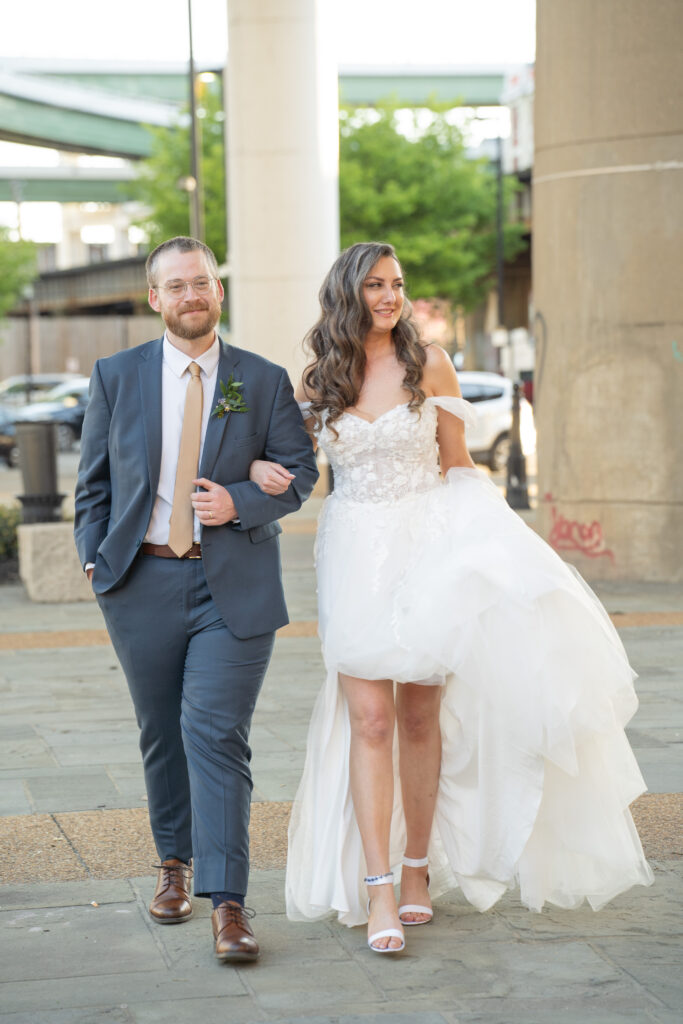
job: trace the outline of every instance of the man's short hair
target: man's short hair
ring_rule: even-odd
[[[156,271],[159,258],[163,253],[171,251],[187,252],[200,251],[204,253],[213,275],[218,278],[219,274],[217,260],[212,250],[202,242],[197,239],[187,236],[176,236],[160,244],[148,255],[145,266],[148,286],[155,289],[157,283],[156,278]]]

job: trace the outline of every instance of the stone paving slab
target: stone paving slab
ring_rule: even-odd
[[[683,1010],[683,975],[681,971],[682,951],[680,943],[674,944],[669,941],[663,941],[656,936],[640,940],[636,949],[633,942],[626,938],[605,938],[595,942],[594,947],[599,955],[630,976],[639,986],[647,986],[669,1010]]]
[[[189,1004],[197,998],[218,997],[230,1006],[233,998],[247,995],[236,971],[221,971],[207,956],[207,965],[201,969],[195,967],[171,972],[164,967],[156,970],[139,970],[133,973],[110,973],[105,970],[88,975],[86,982],[83,976],[55,975],[49,978],[31,981],[21,980],[0,984],[0,1004],[5,1014],[11,1013],[44,1011],[48,1014],[67,1009],[66,1022],[73,1009],[90,1012],[91,1016],[84,1016],[88,1024],[97,1024],[108,1019],[103,1015],[111,1008],[120,1008],[122,1004],[188,1000]],[[251,1013],[251,1000],[244,999],[246,1013]],[[100,1006],[98,1017],[92,1014],[92,1006]],[[106,969],[106,954],[104,954],[102,967]],[[109,964],[115,966],[110,957]]]
[[[7,933],[11,940],[3,943],[3,971],[10,977],[24,981],[40,981],[46,978],[73,978],[105,973],[132,973],[153,972],[164,968],[164,958],[149,928],[140,928],[137,906],[129,904],[111,904],[106,907],[66,907],[0,912],[0,931]]]
[[[136,899],[132,880],[95,880],[89,879],[85,881],[74,881],[16,884],[0,884],[0,911],[27,909],[76,906],[90,906],[95,902],[101,904],[130,902]]]
[[[504,999],[500,1007],[490,1000],[484,1007],[474,1012],[460,1013],[453,1018],[454,1024],[552,1024],[619,1024],[680,1024],[680,1017],[677,1012],[651,1006],[627,1007],[607,1010],[589,1003],[585,998],[565,1001],[559,1006],[551,994],[545,1000],[511,999]]]
[[[195,917],[182,927],[162,928],[150,923],[145,907],[153,886],[153,878],[106,883],[108,900],[91,907],[89,882],[29,888],[33,901],[19,888],[11,905],[8,890],[1,890],[0,961],[15,971],[12,982],[0,986],[1,1020],[41,1022],[107,1022],[183,1024],[205,1009],[219,1011],[219,1019],[247,1024],[261,1020],[315,1022],[395,1020],[534,1024],[629,1021],[671,1023],[680,1008],[677,982],[666,975],[681,948],[659,929],[657,907],[652,912],[651,894],[661,886],[660,902],[666,899],[672,877],[683,886],[683,866],[679,863],[660,874],[651,890],[636,889],[610,904],[611,915],[580,911],[531,914],[509,894],[488,914],[477,913],[456,894],[439,902],[434,924],[408,933],[408,952],[396,958],[380,957],[367,950],[363,928],[348,929],[332,921],[301,925],[288,922],[283,915],[283,871],[254,872],[252,902],[257,910],[257,932],[265,950],[260,963],[236,969],[213,963],[207,901],[198,901]],[[128,971],[102,969],[96,942],[91,944],[74,965],[65,948],[105,936],[112,954],[125,942]],[[521,921],[545,922],[546,932],[523,934]],[[585,935],[589,921],[601,921],[601,937]],[[53,910],[38,905],[52,893]],[[7,944],[17,945],[6,959]]]
[[[334,1018],[335,1024],[415,1024],[416,1018],[414,1014],[390,1011],[377,1014],[372,1013],[368,1015],[344,1014]],[[332,1018],[317,1016],[311,1017],[289,1017],[281,1020],[281,1024],[328,1024]],[[440,1013],[432,1012],[427,1010],[420,1014],[420,1024],[446,1024],[451,1018],[445,1017]]]
[[[60,651],[38,650],[10,653],[0,658],[0,690],[3,695],[5,738],[0,738],[0,777],[16,779],[67,771],[67,764],[82,775],[90,757],[113,778],[117,771],[139,772],[138,734],[125,682],[110,647]],[[293,800],[303,762],[310,711],[324,673],[319,644],[316,637],[280,638],[255,714],[253,733],[255,795],[260,801]],[[634,628],[621,631],[639,678],[636,683],[641,706],[627,729],[651,792],[683,791],[683,629]],[[71,797],[66,776],[63,799],[50,808],[43,804],[35,810],[65,810],[83,807],[77,787]],[[271,770],[262,754],[299,752],[286,771]],[[139,803],[144,794],[133,790],[122,791],[119,807]],[[91,751],[78,747],[80,735],[93,742]],[[54,747],[46,744],[45,737],[55,738]],[[22,809],[9,805],[5,814]],[[105,747],[106,732],[113,741]]]
[[[120,808],[123,804],[121,791],[114,783],[105,768],[88,765],[86,770],[78,772],[71,771],[66,777],[62,772],[25,779],[26,790],[31,802],[31,808],[35,813],[62,811],[88,811],[94,808]],[[134,788],[135,798],[129,806],[138,806],[144,793],[144,785],[139,782]]]
[[[34,803],[29,799],[23,778],[4,778],[0,790],[0,816],[29,814],[36,809]]]
[[[299,514],[299,524],[282,535],[285,582],[292,619],[303,624],[297,635],[280,636],[257,709],[252,734],[255,780],[253,819],[263,834],[252,841],[256,861],[249,894],[264,955],[260,963],[236,968],[218,964],[213,957],[208,901],[196,900],[194,918],[182,927],[161,928],[151,923],[146,907],[155,885],[150,866],[156,859],[148,829],[136,726],[126,687],[95,604],[31,605],[20,586],[0,586],[0,636],[8,646],[42,633],[34,647],[0,647],[1,742],[6,767],[0,770],[1,833],[14,844],[11,857],[0,852],[0,876],[11,859],[43,877],[47,867],[81,872],[71,880],[0,885],[0,1020],[0,1024],[193,1024],[203,1019],[242,1024],[409,1024],[672,1024],[683,1016],[679,978],[683,952],[683,857],[681,853],[681,739],[683,728],[683,588],[656,584],[598,584],[596,590],[614,617],[636,671],[641,706],[628,731],[652,792],[637,801],[633,810],[655,870],[654,886],[630,890],[595,915],[588,907],[531,914],[510,893],[486,915],[472,910],[457,891],[439,899],[434,924],[408,931],[408,951],[394,959],[369,952],[363,928],[347,929],[333,921],[295,925],[284,918],[284,857],[288,811],[301,770],[311,707],[324,673],[315,630],[315,584],[312,568],[312,524]],[[49,633],[61,640],[79,633],[83,646],[42,647]],[[99,765],[85,762],[106,745],[112,759]],[[88,877],[114,868],[120,877]],[[27,912],[23,925],[1,926]],[[87,635],[104,642],[86,646]]]

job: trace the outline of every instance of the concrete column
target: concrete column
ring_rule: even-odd
[[[683,581],[683,288],[681,270],[683,247],[683,65],[683,4],[678,0],[538,0],[535,127],[533,299],[538,314],[536,383],[539,462],[540,527],[544,536],[589,578]]]
[[[227,163],[229,206],[228,223],[232,333],[235,344],[246,347],[286,366],[293,378],[300,374],[303,364],[300,341],[319,315],[317,296],[323,278],[338,252],[338,77],[326,12],[330,6],[323,0],[228,0],[229,44],[227,87]]]

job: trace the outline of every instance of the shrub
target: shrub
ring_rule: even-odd
[[[6,561],[18,558],[18,545],[17,528],[21,520],[21,510],[16,507],[11,507],[0,505],[0,561]]]

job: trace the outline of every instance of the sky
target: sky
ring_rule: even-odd
[[[339,65],[404,66],[532,63],[535,55],[535,0],[319,0],[330,20],[330,29]],[[188,53],[188,0],[118,0],[113,4],[101,4],[88,0],[29,0],[14,4],[0,36],[0,64],[3,57],[101,61],[186,61]],[[224,64],[228,47],[227,0],[192,0],[194,57],[199,67]],[[24,233],[38,241],[53,241],[60,215],[57,205],[25,203],[22,208]],[[55,163],[57,158],[53,151],[28,152],[0,141],[0,163],[15,165],[26,163]],[[0,203],[0,223],[15,227],[17,209],[12,203]],[[276,5],[281,0],[248,0],[264,6]]]
[[[535,0],[324,0],[320,1],[333,20],[338,59],[341,64],[380,64],[523,63],[533,61],[535,48]],[[11,17],[7,17],[0,41],[0,57],[48,57],[64,59],[185,60],[187,56],[187,0],[118,0],[113,4],[101,4],[88,0],[27,0],[23,3],[13,3]],[[195,57],[202,62],[224,61],[228,0],[192,0]],[[253,4],[276,5],[279,0],[251,0]]]

